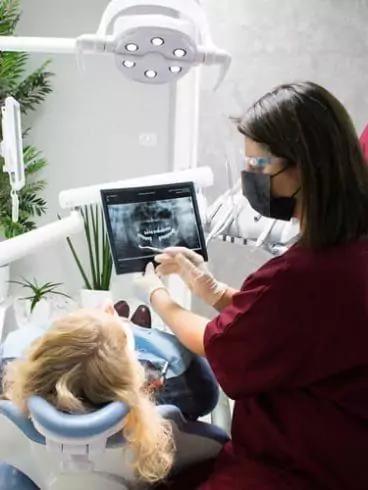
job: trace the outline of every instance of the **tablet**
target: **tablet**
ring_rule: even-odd
[[[176,246],[186,247],[202,255],[204,259],[208,260],[202,225],[199,214],[194,183],[186,183],[158,185],[154,186],[119,189],[107,189],[101,190],[102,201],[106,225],[115,267],[117,275],[135,272],[143,272],[148,262],[153,262],[154,256],[167,247]]]

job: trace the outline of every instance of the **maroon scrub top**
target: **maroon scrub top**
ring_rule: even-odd
[[[313,251],[296,245],[282,256],[273,259],[245,281],[240,292],[235,295],[231,305],[223,310],[220,315],[208,324],[205,333],[205,349],[207,357],[220,384],[229,397],[235,400],[231,442],[224,447],[216,462],[214,472],[208,481],[201,486],[201,490],[277,490],[281,489],[368,490],[368,240],[364,240],[319,251]]]

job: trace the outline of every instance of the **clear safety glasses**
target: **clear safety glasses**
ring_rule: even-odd
[[[243,170],[246,170],[254,172],[263,172],[265,168],[273,162],[275,157],[271,156],[265,156],[253,157],[247,156],[242,153],[242,157],[244,168],[243,166]]]

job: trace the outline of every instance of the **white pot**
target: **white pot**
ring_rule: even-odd
[[[1,303],[7,298],[9,289],[9,284],[10,270],[9,265],[5,265],[5,266],[0,267],[0,303]]]
[[[82,289],[80,295],[80,302],[82,308],[99,308],[103,307],[106,302],[112,299],[112,293],[109,291],[94,290]]]

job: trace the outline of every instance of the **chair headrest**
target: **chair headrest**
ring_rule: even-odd
[[[31,396],[28,401],[28,408],[31,416],[38,429],[45,429],[48,435],[52,434],[58,438],[77,439],[81,439],[93,437],[105,434],[120,424],[129,411],[129,407],[122,402],[111,402],[102,408],[92,412],[78,415],[74,414],[69,414],[59,411],[44,399],[38,396]]]
[[[25,435],[31,440],[39,444],[46,444],[45,437],[38,432],[29,418],[14,404],[10,401],[6,400],[0,400],[0,414],[15,424],[21,431]]]
[[[121,402],[114,402],[95,412],[81,415],[71,415],[60,412],[42,398],[35,396],[29,399],[28,406],[34,421],[39,421],[39,425],[46,429],[47,435],[55,435],[60,442],[64,442],[64,438],[70,440],[75,439],[77,445],[83,438],[87,444],[89,439],[98,436],[111,428],[111,434],[107,441],[107,448],[121,447],[124,443],[124,439],[120,430],[113,431],[114,425],[118,425],[128,412],[128,408]],[[181,412],[177,407],[170,405],[162,405],[157,408],[162,417],[173,422],[180,431],[189,435],[194,435],[215,441],[222,445],[229,439],[228,435],[221,429],[213,425],[201,422],[189,422],[185,420]],[[44,434],[37,431],[30,420],[11,402],[6,400],[0,400],[0,413],[13,422],[28,438],[37,443],[46,444]]]

